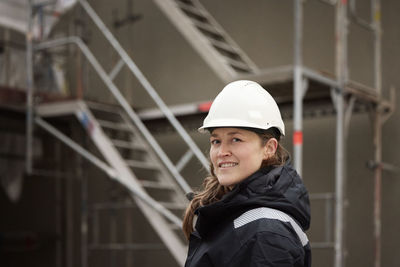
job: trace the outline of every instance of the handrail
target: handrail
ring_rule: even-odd
[[[79,37],[73,36],[71,37],[61,38],[37,44],[34,48],[36,51],[69,44],[76,44],[91,64],[110,91],[127,113],[130,118],[149,142],[149,143],[172,174],[179,185],[186,194],[192,191],[191,187],[190,187],[166,154],[151,134],[139,117],[133,110],[129,104],[122,95],[116,86],[91,52],[84,42]]]
[[[205,169],[207,169],[209,164],[208,161],[204,155],[193,141],[186,131],[173,114],[164,102],[160,97],[154,88],[140,70],[116,39],[108,29],[86,0],[78,0],[79,2],[91,18],[96,25],[108,40],[120,56],[127,66],[135,76],[164,114],[169,121],[189,147],[193,152],[200,162],[201,162]]]

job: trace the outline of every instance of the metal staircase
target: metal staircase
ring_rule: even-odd
[[[51,132],[62,140],[68,138],[45,121],[44,118],[62,116],[74,114],[80,122],[102,155],[105,160],[104,165],[108,166],[107,173],[130,191],[138,207],[179,264],[183,266],[187,249],[181,234],[181,222],[179,217],[173,214],[182,214],[187,204],[183,191],[177,183],[143,136],[120,107],[103,104],[79,101],[45,104],[38,107],[36,122],[42,127]],[[164,215],[158,212],[164,210]]]
[[[180,266],[184,264],[187,250],[181,230],[181,215],[187,204],[185,196],[191,189],[179,172],[191,157],[195,156],[204,168],[208,169],[208,162],[204,155],[156,92],[152,86],[86,0],[77,0],[120,57],[120,60],[109,74],[104,69],[83,41],[77,37],[70,37],[37,43],[33,47],[33,51],[50,50],[56,47],[73,44],[77,46],[114,97],[119,106],[85,102],[81,100],[38,105],[35,109],[35,117],[32,121],[59,139],[101,169],[112,179],[116,180],[127,189],[148,221]],[[172,125],[188,147],[188,151],[184,154],[177,164],[173,164],[127,101],[113,81],[115,77],[124,65],[132,72]],[[44,118],[75,114],[100,152],[104,160],[98,158],[48,123]]]
[[[230,81],[242,75],[257,74],[258,68],[209,13],[201,4],[198,0],[155,0],[155,2],[175,26],[213,69],[224,81]]]

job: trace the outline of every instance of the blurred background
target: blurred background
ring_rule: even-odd
[[[303,178],[310,194],[312,221],[308,234],[313,252],[313,266],[360,266],[389,267],[400,266],[399,252],[400,188],[400,114],[396,107],[400,97],[400,2],[393,0],[151,0],[0,0],[0,210],[0,266],[97,266],[183,266],[188,246],[179,227],[187,202],[185,194],[199,188],[208,171],[208,136],[197,132],[215,96],[230,81],[245,79],[257,81],[272,94],[279,104],[287,130],[282,144],[290,151],[294,165]]]

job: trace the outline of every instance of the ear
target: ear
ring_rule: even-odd
[[[265,160],[273,156],[276,152],[278,146],[278,142],[276,138],[270,138],[267,142],[264,147],[264,160]]]

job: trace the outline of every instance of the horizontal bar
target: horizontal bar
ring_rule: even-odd
[[[118,203],[112,202],[101,202],[103,203],[98,203],[90,205],[89,206],[89,210],[97,211],[102,210],[118,209],[122,209],[137,208],[137,206],[133,203],[128,203],[122,202]]]
[[[398,167],[392,164],[381,162],[377,162],[373,160],[369,160],[367,163],[367,167],[373,170],[377,169],[375,168],[380,168],[384,170],[394,172],[396,173],[400,172],[400,167]]]
[[[330,249],[334,248],[334,243],[332,242],[314,242],[310,243],[311,248],[314,249]]]
[[[166,249],[165,245],[164,245],[160,243],[147,243],[149,244],[143,243],[112,243],[108,244],[92,244],[87,247],[91,250],[159,250]]]
[[[322,200],[333,199],[335,194],[333,193],[317,193],[313,194],[310,194],[309,197],[310,200]]]
[[[304,76],[310,78],[334,88],[340,88],[338,82],[333,79],[326,77],[318,73],[317,72],[306,67],[304,67],[302,68],[303,74]]]

